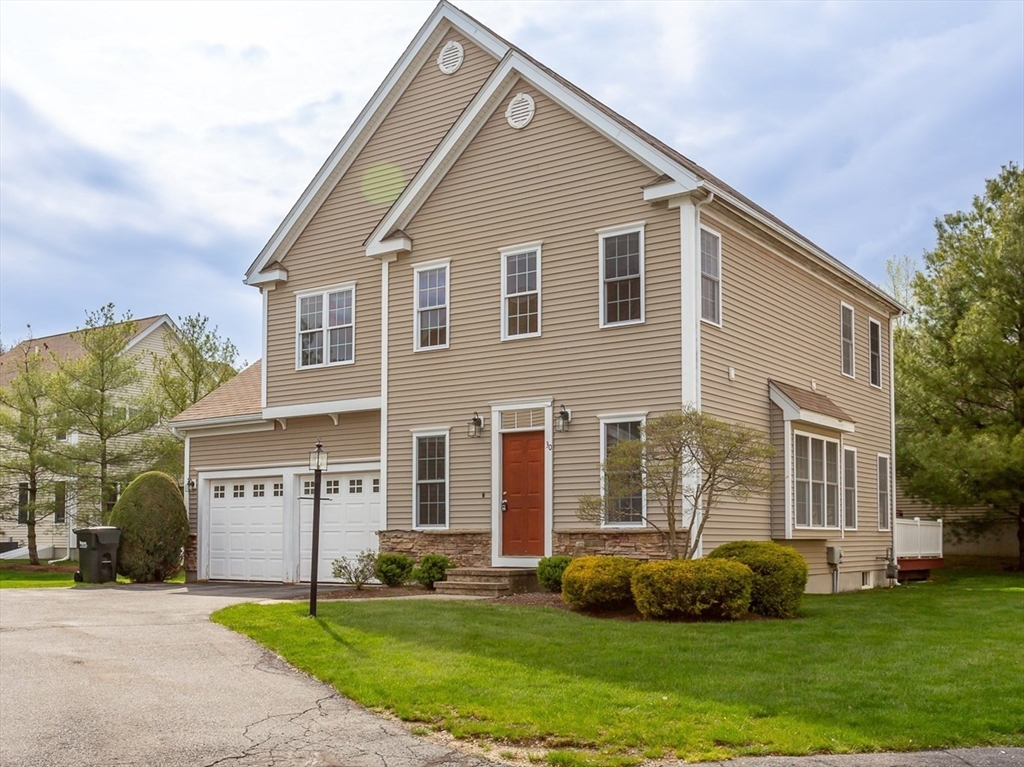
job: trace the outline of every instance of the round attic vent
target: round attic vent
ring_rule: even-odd
[[[458,41],[450,40],[442,48],[439,54],[437,61],[440,71],[447,75],[452,74],[459,69],[464,60],[464,50],[462,45]]]
[[[521,129],[527,126],[533,118],[535,113],[535,103],[533,99],[530,95],[523,93],[519,93],[512,98],[507,108],[505,115],[509,125],[515,129]]]

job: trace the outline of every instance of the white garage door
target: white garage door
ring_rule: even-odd
[[[380,493],[379,472],[363,473],[325,474],[322,478],[322,494],[319,548],[318,581],[332,581],[332,560],[343,557],[354,559],[363,549],[378,550],[378,532],[380,519]],[[302,499],[300,505],[300,528],[300,579],[309,582],[312,545],[312,510],[313,476],[303,476],[302,480]]]
[[[255,478],[244,478],[212,481],[210,492],[210,563],[209,578],[214,579],[269,581],[284,581],[283,544],[283,483],[281,477]]]

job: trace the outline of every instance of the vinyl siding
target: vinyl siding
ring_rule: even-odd
[[[681,395],[678,211],[643,203],[641,187],[653,179],[653,173],[527,84],[518,83],[508,96],[525,90],[536,100],[536,117],[524,130],[512,130],[504,119],[506,97],[407,228],[415,250],[390,266],[390,369],[388,457],[388,528],[408,529],[412,521],[412,428],[450,427],[450,526],[452,530],[491,529],[491,402],[516,399],[550,399],[573,410],[570,432],[553,434],[554,525],[557,530],[582,526],[574,514],[578,495],[599,492],[599,414],[648,410],[652,416],[678,406]],[[599,329],[600,303],[598,229],[645,221],[646,323]],[[501,248],[541,240],[541,337],[501,341]],[[450,258],[450,349],[413,352],[413,266],[442,258]],[[483,438],[466,437],[466,423],[476,410],[488,420]]]
[[[196,436],[190,437],[190,477],[196,479],[200,471],[237,469],[243,470],[308,464],[308,455],[319,439],[329,455],[329,465],[333,471],[341,462],[374,462],[380,460],[380,419],[378,410],[341,415],[337,426],[328,415],[288,420],[284,429],[276,422],[274,431]],[[196,530],[196,492],[191,492],[189,500],[189,518],[192,531]]]
[[[419,72],[282,260],[290,280],[269,293],[267,327],[267,405],[271,407],[380,395],[381,268],[378,262],[365,256],[364,241],[395,198],[372,200],[363,189],[381,167],[400,169],[404,184],[409,182],[490,73],[497,61],[463,36],[449,29],[439,36],[441,42],[424,59]],[[352,364],[303,370],[296,370],[296,293],[345,283],[356,284],[355,333],[355,358]],[[463,43],[466,59],[456,74],[443,75],[435,63],[440,49],[450,38]]]
[[[891,532],[877,530],[876,456],[881,453],[891,456],[889,402],[889,322],[886,309],[860,289],[842,283],[816,266],[801,267],[791,262],[809,263],[725,213],[718,205],[702,209],[702,222],[722,234],[722,328],[705,323],[701,325],[701,392],[703,409],[718,417],[748,424],[771,433],[776,447],[783,448],[781,412],[773,424],[767,382],[772,379],[810,390],[814,380],[818,391],[844,410],[855,421],[855,433],[845,435],[803,424],[794,424],[794,430],[840,438],[843,446],[857,448],[858,531],[798,530],[793,537],[819,540],[813,547],[823,557],[825,543],[842,545],[844,552],[843,570],[877,570],[885,565],[877,559],[891,543]],[[793,488],[776,485],[772,493],[749,498],[746,502],[726,498],[705,529],[705,552],[724,542],[740,538],[765,539],[784,536],[782,513],[772,529],[771,503],[782,504]],[[840,318],[841,301],[855,308],[855,379],[841,375]],[[881,323],[882,357],[882,389],[869,385],[868,317]],[[728,368],[735,367],[735,380],[729,381]],[[811,544],[799,544],[802,553]]]

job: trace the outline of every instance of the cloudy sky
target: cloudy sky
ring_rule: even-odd
[[[431,2],[46,3],[0,1],[0,338],[6,345],[25,337],[68,331],[82,325],[86,311],[110,302],[134,316],[207,314],[250,363],[260,355],[259,293],[241,284],[243,273],[434,7]],[[884,282],[886,260],[897,253],[917,257],[934,245],[933,219],[966,206],[1005,162],[1024,160],[1024,2],[952,2],[480,2],[465,0],[458,6],[740,190],[874,282]]]

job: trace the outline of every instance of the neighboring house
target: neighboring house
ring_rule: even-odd
[[[54,498],[39,500],[55,501],[55,512],[36,523],[37,546],[40,556],[61,557],[66,555],[69,542],[74,545],[72,530],[75,524],[77,508],[73,479],[56,482],[53,488]],[[139,384],[124,395],[142,395],[153,381],[155,358],[164,355],[166,335],[177,333],[176,325],[167,314],[135,320],[136,332],[124,352],[138,355],[138,366],[143,375]],[[0,387],[7,386],[18,373],[18,361],[27,348],[41,355],[52,368],[56,368],[56,360],[74,360],[82,357],[85,351],[75,339],[78,330],[66,333],[27,340],[16,345],[0,357]],[[20,521],[0,519],[0,541],[10,544],[27,545],[27,526]],[[27,483],[24,487],[4,488],[5,492],[27,498]],[[59,435],[57,439],[76,444],[80,435],[73,432]]]
[[[247,272],[245,282],[262,291],[263,359],[173,421],[185,438],[195,547],[188,564],[189,578],[295,581],[309,577],[311,479],[307,455],[319,439],[328,453],[319,573],[331,573],[330,560],[369,548],[414,553],[446,552],[462,565],[531,566],[544,554],[605,552],[664,557],[663,540],[646,522],[643,497],[618,499],[616,514],[602,526],[586,526],[576,517],[577,497],[602,491],[601,460],[613,441],[634,437],[644,420],[691,403],[718,417],[761,428],[780,450],[774,492],[744,501],[725,498],[705,529],[702,552],[734,539],[777,540],[800,550],[810,564],[810,591],[833,589],[827,547],[842,547],[837,583],[843,590],[882,585],[893,526],[891,321],[902,308],[889,296],[722,181],[603,105],[451,5],[442,1]]]

